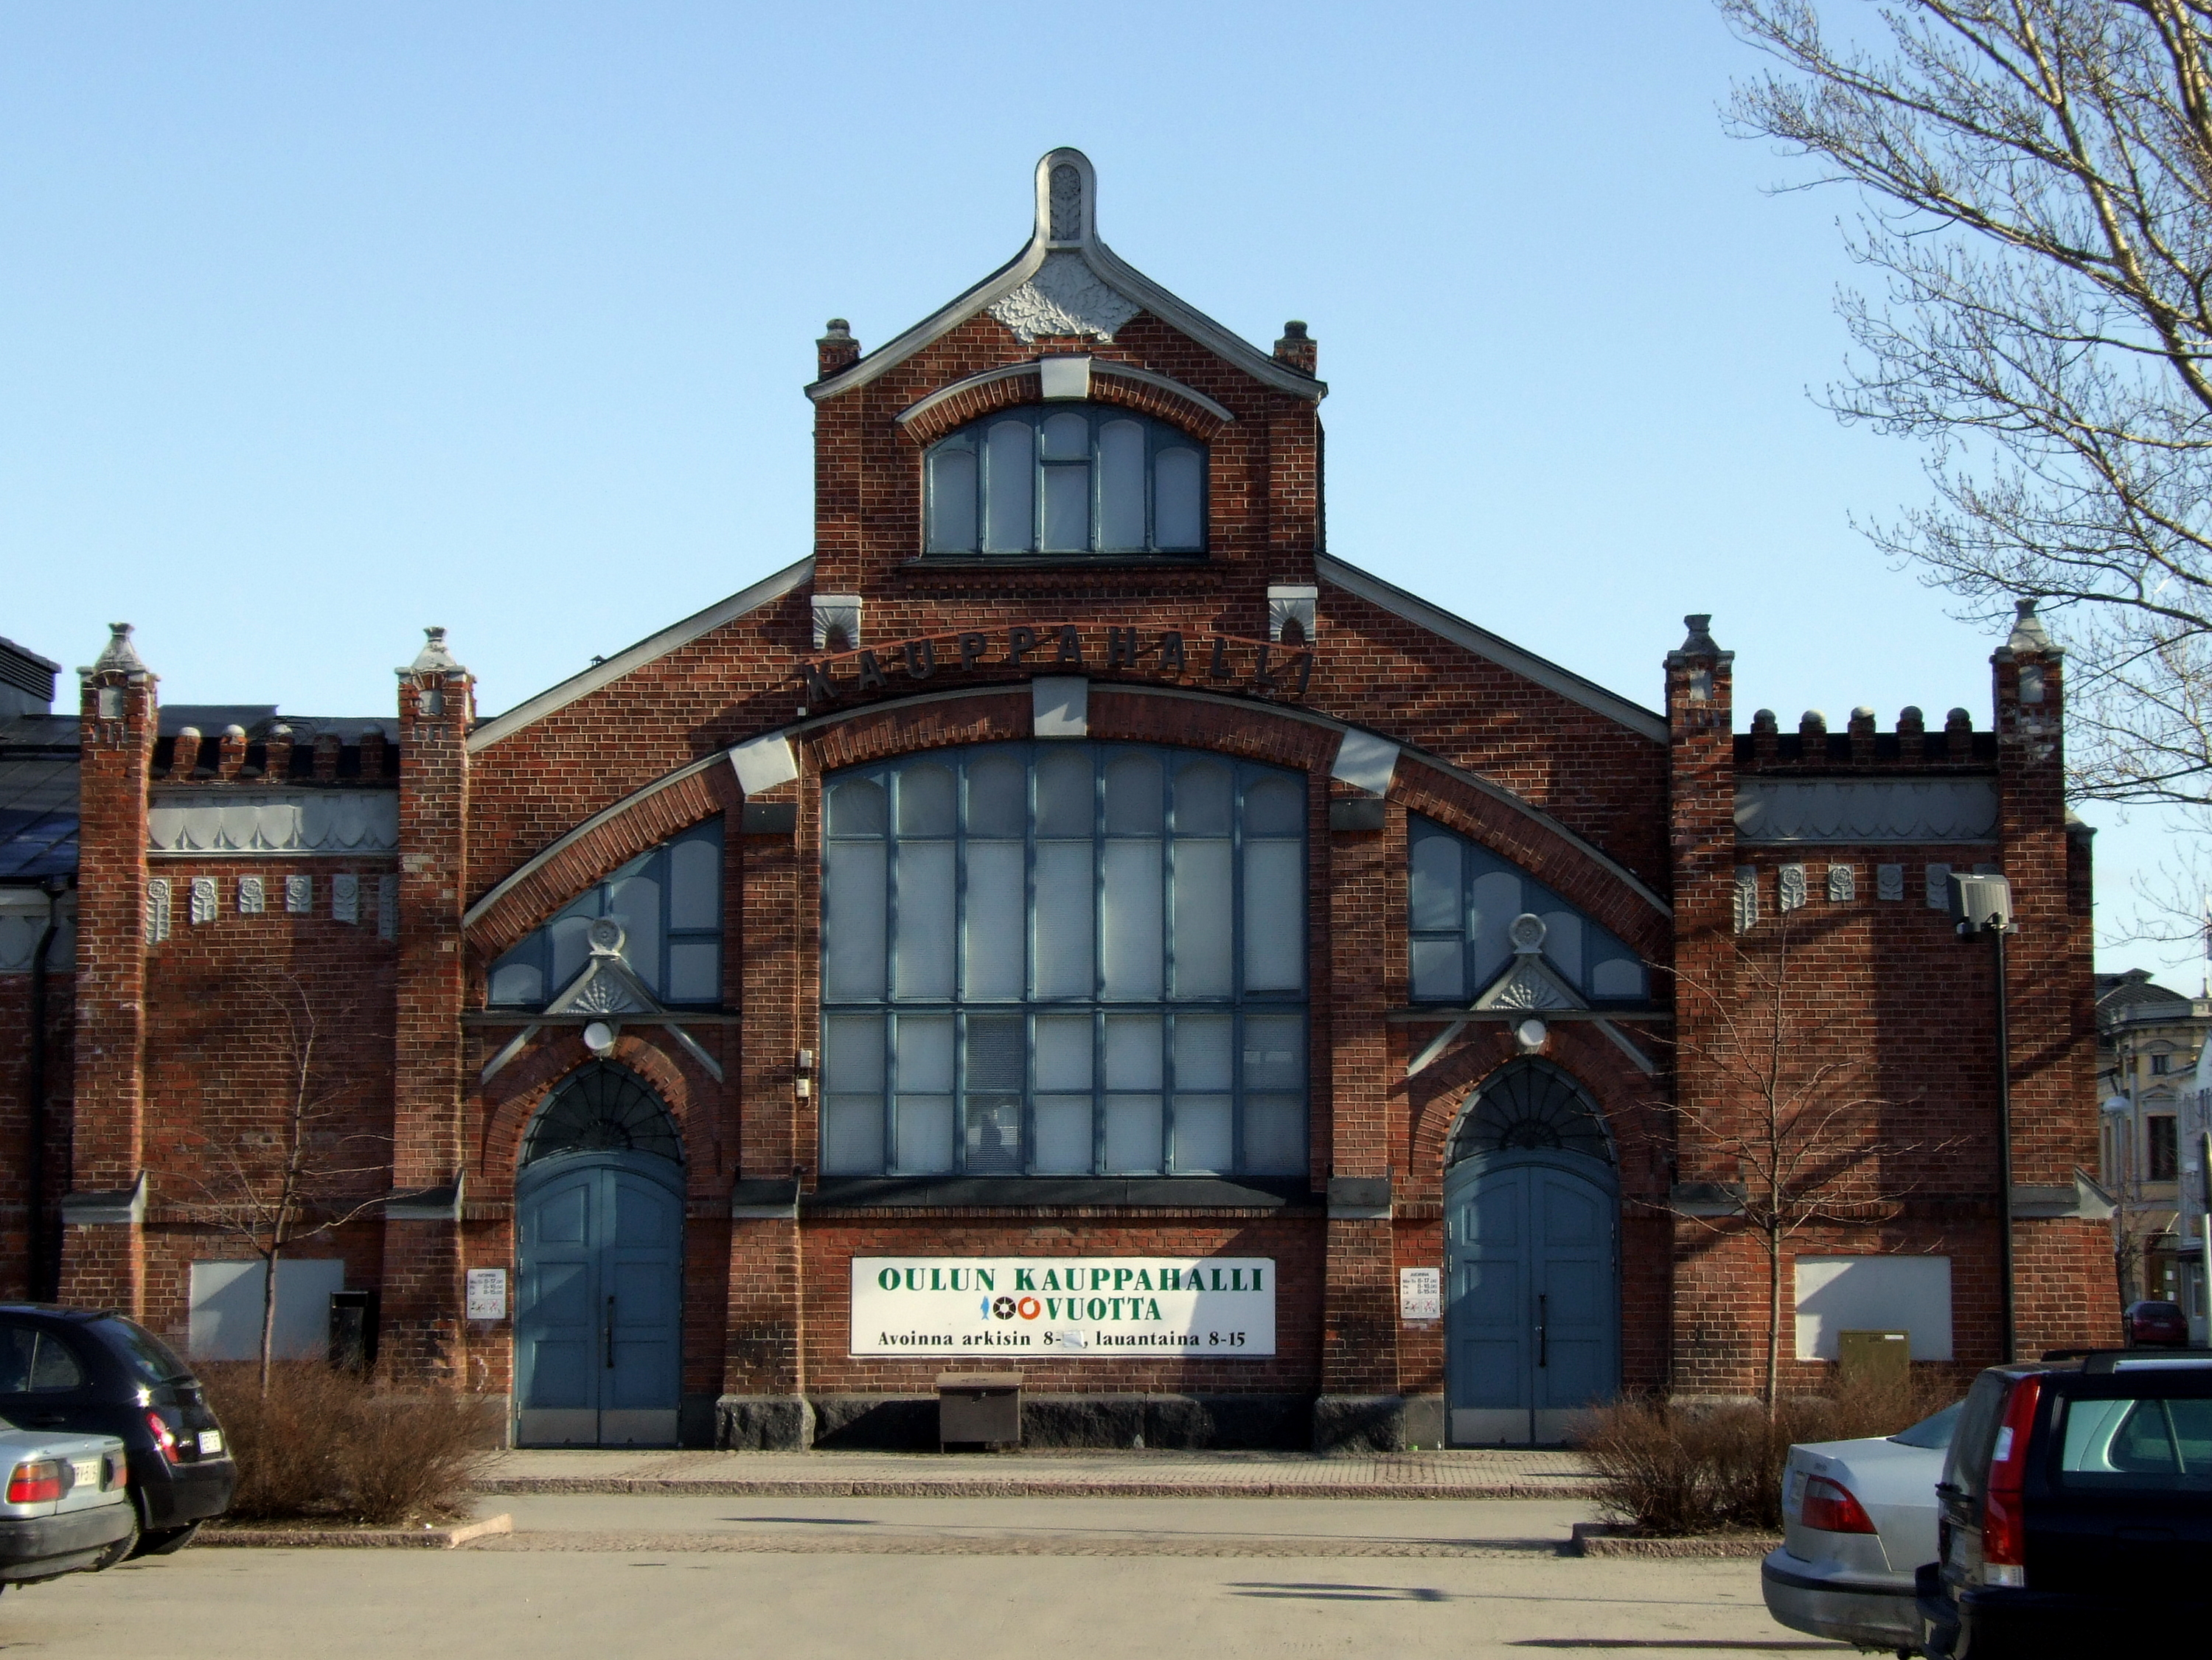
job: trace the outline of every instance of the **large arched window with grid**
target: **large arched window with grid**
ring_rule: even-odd
[[[565,1154],[592,1153],[641,1153],[682,1161],[681,1139],[665,1104],[647,1083],[627,1068],[610,1062],[593,1062],[561,1081],[533,1116],[525,1136],[520,1162],[525,1166]]]
[[[1296,1174],[1306,1169],[1306,785],[1303,775],[1200,751],[1074,742],[981,745],[850,769],[826,779],[822,965],[824,1066],[821,1165],[825,1174]]]
[[[1562,1152],[1577,1154],[1610,1166],[1614,1160],[1612,1145],[1598,1111],[1580,1083],[1558,1065],[1534,1057],[1509,1062],[1483,1082],[1461,1117],[1447,1154],[1447,1166],[1473,1157],[1522,1152]]]

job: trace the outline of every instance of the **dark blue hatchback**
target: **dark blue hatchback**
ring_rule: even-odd
[[[127,1447],[137,1533],[131,1554],[162,1554],[186,1544],[203,1522],[228,1510],[237,1474],[219,1424],[199,1382],[161,1340],[120,1314],[37,1304],[0,1304],[0,1416],[22,1427],[114,1435]]]

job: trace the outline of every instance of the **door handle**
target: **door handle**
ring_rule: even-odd
[[[604,1329],[605,1363],[605,1369],[614,1369],[615,1357],[613,1330],[616,1309],[616,1297],[611,1294],[606,1299],[606,1318]]]
[[[1547,1368],[1547,1296],[1540,1293],[1536,1335],[1538,1345],[1537,1366],[1540,1369]]]

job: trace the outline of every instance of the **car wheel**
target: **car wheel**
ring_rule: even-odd
[[[197,1520],[185,1525],[146,1532],[142,1536],[134,1554],[141,1557],[172,1554],[190,1544],[201,1529],[203,1523]]]
[[[129,1503],[130,1530],[121,1538],[110,1544],[90,1566],[91,1572],[105,1572],[138,1554],[145,1536],[141,1526],[137,1508],[135,1503]]]

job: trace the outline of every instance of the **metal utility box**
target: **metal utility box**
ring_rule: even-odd
[[[1018,1372],[941,1373],[938,1378],[940,1448],[957,1444],[1014,1446],[1021,1439],[1020,1403],[1023,1376]]]
[[[1847,1385],[1857,1381],[1904,1384],[1910,1375],[1910,1333],[1903,1330],[1845,1330],[1838,1333],[1839,1381]]]
[[[330,1293],[328,1358],[331,1367],[364,1374],[374,1368],[376,1359],[378,1329],[378,1293],[374,1290],[341,1290]]]

